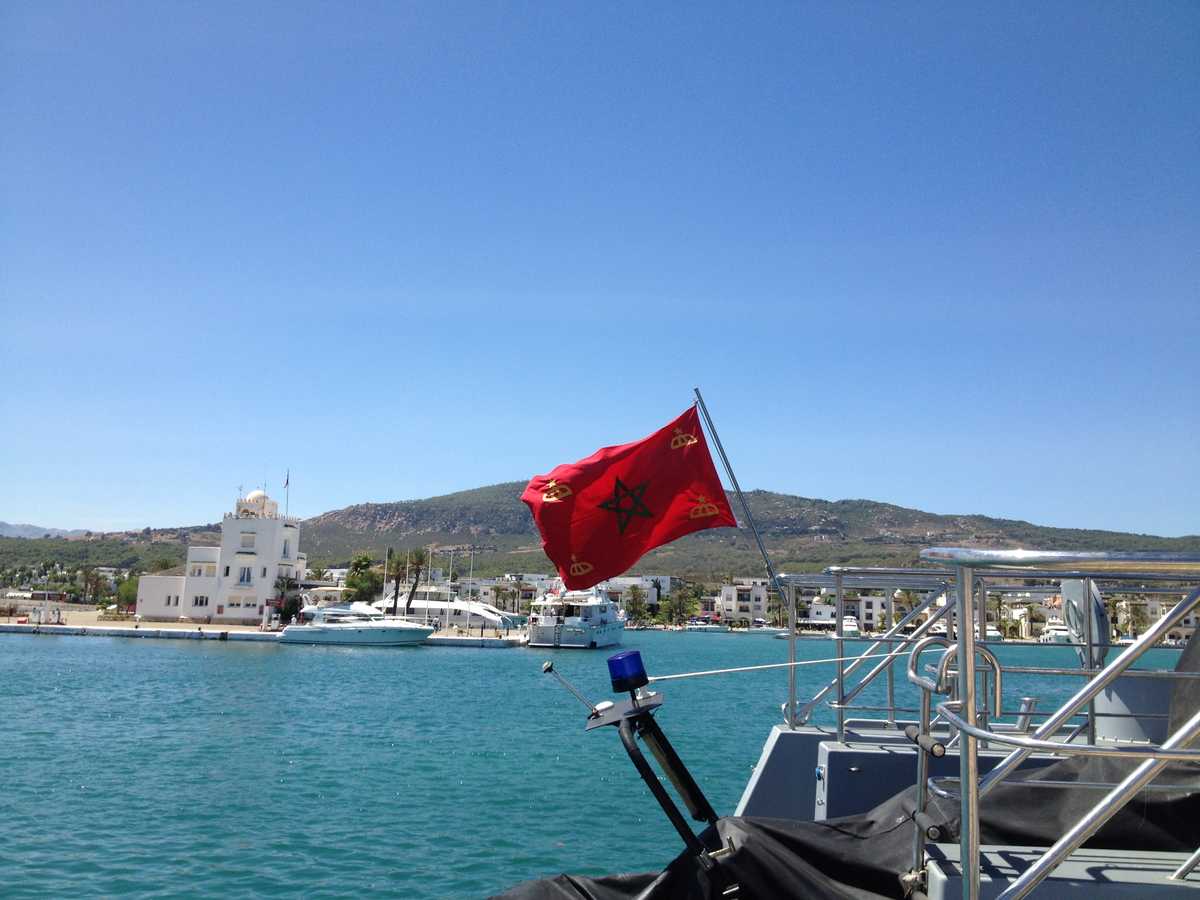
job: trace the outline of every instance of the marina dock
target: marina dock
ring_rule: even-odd
[[[279,642],[279,632],[263,632],[255,629],[205,626],[185,627],[158,627],[138,625],[105,626],[101,625],[49,625],[14,623],[0,623],[0,633],[111,637],[149,639],[204,640],[273,643]],[[423,644],[427,646],[488,648],[503,649],[523,646],[527,640],[524,635],[493,637],[443,633],[430,636]]]

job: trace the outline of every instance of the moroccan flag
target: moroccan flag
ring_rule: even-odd
[[[521,497],[530,508],[543,539],[543,549],[556,566],[568,589],[585,589],[626,571],[649,550],[701,529],[737,525],[711,459],[695,405],[663,428],[638,442],[603,448],[577,463],[560,465],[547,474],[533,477]]]

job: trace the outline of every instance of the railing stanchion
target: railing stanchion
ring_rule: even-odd
[[[840,572],[835,574],[835,581],[836,655],[839,660],[837,664],[837,740],[842,743],[845,739],[845,663],[841,661],[844,656],[844,587],[843,576]]]
[[[979,809],[977,739],[968,732],[960,731],[960,861],[963,883],[962,897],[966,900],[978,900],[980,893],[979,842]],[[957,566],[957,601],[958,649],[956,662],[958,667],[958,696],[962,718],[972,727],[976,725],[976,711],[974,601],[974,573],[969,566]]]
[[[894,659],[888,661],[886,672],[887,680],[887,693],[889,713],[889,721],[894,727],[896,723],[896,716]],[[885,587],[886,597],[886,632],[893,628],[895,624],[895,612],[894,593]],[[895,640],[888,640],[888,647],[889,654],[895,649]]]

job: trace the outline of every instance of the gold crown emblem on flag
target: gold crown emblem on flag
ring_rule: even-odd
[[[576,577],[586,575],[595,569],[592,564],[584,561],[577,561],[576,557],[572,554],[572,562],[569,568],[570,575]]]
[[[689,518],[694,519],[698,519],[718,515],[720,511],[719,507],[714,503],[702,495],[697,497],[695,501],[697,505],[690,510],[689,514]]]
[[[545,486],[542,496],[543,502],[559,502],[572,495],[573,491],[567,484],[551,480]]]
[[[670,449],[678,449],[693,445],[699,442],[698,438],[692,434],[683,432],[680,428],[676,428],[670,442]]]

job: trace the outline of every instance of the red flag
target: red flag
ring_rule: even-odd
[[[665,427],[637,442],[604,448],[577,463],[560,465],[547,474],[533,477],[521,497],[530,508],[543,539],[543,547],[569,589],[585,589],[627,570],[649,550],[701,529],[737,525],[712,462],[694,405]]]

